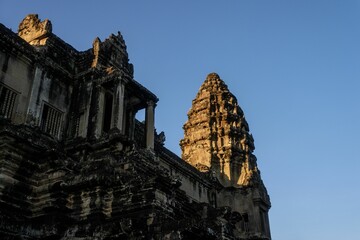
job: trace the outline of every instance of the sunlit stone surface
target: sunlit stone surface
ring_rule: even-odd
[[[47,19],[43,21],[40,21],[37,14],[30,14],[20,23],[18,31],[18,35],[32,45],[45,45],[47,39],[49,35],[52,31],[52,26],[51,22]]]
[[[229,91],[227,86],[216,73],[211,73],[207,77],[193,101],[192,107],[188,113],[188,120],[184,125],[184,138],[181,142],[182,154],[182,158],[187,162],[203,172],[211,172],[215,173],[219,181],[225,186],[232,186],[236,187],[249,185],[253,182],[259,180],[259,176],[256,163],[256,158],[252,153],[255,148],[253,138],[249,131],[249,127],[242,110],[238,104],[235,96]]]
[[[157,97],[134,79],[133,66],[129,61],[124,39],[120,33],[112,34],[105,40],[95,39],[91,48],[85,51],[78,51],[54,34],[49,20],[41,21],[36,14],[30,14],[20,23],[18,35],[0,23],[0,239],[8,240],[17,239],[105,240],[110,239],[165,239],[169,240],[188,239],[258,239],[271,240],[268,216],[270,200],[256,165],[253,140],[242,112],[234,97],[216,74],[210,74],[201,89],[189,114],[189,121],[184,125],[185,137],[181,144],[184,152],[183,160],[164,146],[165,132],[158,133],[154,125]],[[139,122],[135,117],[138,110],[145,110],[145,122]]]

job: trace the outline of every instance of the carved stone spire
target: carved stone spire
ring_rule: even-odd
[[[227,86],[216,73],[211,73],[207,77],[192,103],[192,106],[188,113],[188,120],[184,125],[184,138],[179,142],[182,150],[182,158],[187,162],[197,168],[199,171],[206,172],[212,171],[224,186],[233,186],[237,187],[250,185],[259,179],[259,175],[256,163],[256,158],[252,153],[255,148],[253,138],[249,131],[248,123],[245,119],[243,111],[238,104],[235,96],[229,91]]]
[[[100,45],[101,41],[97,36],[93,42],[93,55],[94,55],[91,67],[94,68],[96,68],[98,64],[99,59]]]

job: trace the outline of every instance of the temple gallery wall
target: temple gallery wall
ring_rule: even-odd
[[[178,156],[164,146],[165,134],[156,132],[154,119],[158,97],[134,79],[133,66],[130,62],[123,37],[120,33],[112,34],[104,40],[95,37],[92,47],[85,51],[78,51],[53,33],[51,20],[40,20],[37,14],[30,14],[23,19],[16,34],[0,23],[0,239],[177,239],[271,239],[268,214],[271,204],[253,153],[255,144],[243,111],[223,80],[215,73],[210,73],[205,79],[193,101],[184,127],[184,137],[180,142],[182,157]],[[145,122],[140,122],[135,118],[137,111],[145,109]]]

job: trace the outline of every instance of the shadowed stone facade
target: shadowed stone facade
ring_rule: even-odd
[[[30,14],[20,23],[17,35],[0,23],[0,235],[1,239],[203,239],[271,239],[268,218],[270,201],[256,165],[253,140],[243,114],[235,98],[216,74],[210,74],[202,86],[189,113],[189,121],[184,125],[185,136],[181,143],[183,160],[164,147],[165,134],[156,132],[154,122],[157,97],[133,78],[133,66],[129,61],[125,43],[120,33],[111,36],[103,41],[96,37],[91,48],[85,51],[78,51],[55,35],[50,20],[41,21],[36,14]],[[144,108],[146,113],[144,122],[136,121],[136,113]]]

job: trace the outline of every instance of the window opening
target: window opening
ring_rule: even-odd
[[[266,213],[264,211],[260,210],[260,216],[261,226],[262,232],[266,234],[266,219],[265,221]]]
[[[59,132],[60,132],[61,122],[62,113],[58,110],[52,107],[47,104],[44,104],[43,109],[41,121],[41,130],[49,134],[54,136],[58,136]]]
[[[103,126],[103,131],[105,132],[109,132],[110,128],[111,129],[112,113],[113,102],[113,98],[112,94],[108,93],[105,93],[104,113]]]
[[[245,232],[249,232],[249,222],[248,215],[249,214],[245,213],[243,214],[242,214],[244,225],[244,230]]]
[[[139,121],[143,123],[145,123],[145,109],[141,109],[137,111],[136,114],[135,118]]]
[[[79,135],[80,121],[80,116],[77,116],[75,120],[75,127],[74,125],[75,129],[75,136],[78,136]]]
[[[213,193],[211,195],[211,202],[213,207],[217,208],[217,204],[216,195],[217,194]]]
[[[1,85],[0,86],[0,115],[4,117],[5,118],[11,118],[15,102],[17,94],[13,91],[8,88]]]
[[[74,120],[72,120],[73,122],[71,132],[71,136],[75,137],[79,136],[80,128],[80,118],[83,113],[78,113],[80,114],[74,114],[72,118]]]

